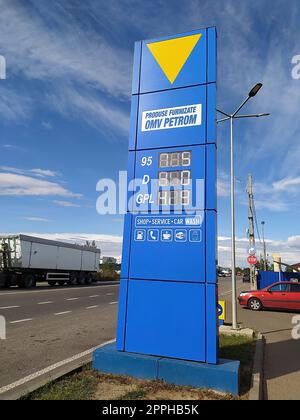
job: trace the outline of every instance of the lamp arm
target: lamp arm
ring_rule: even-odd
[[[228,117],[229,119],[231,116],[231,115],[219,109],[216,110],[216,111],[224,116]]]
[[[241,109],[245,106],[248,101],[249,101],[250,97],[248,96],[241,104],[234,113],[233,116],[234,117],[236,116]]]

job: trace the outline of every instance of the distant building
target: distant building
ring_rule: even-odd
[[[300,263],[296,264],[295,264],[291,266],[292,269],[296,271],[300,271]]]
[[[114,257],[109,257],[103,256],[101,260],[100,261],[101,264],[109,263],[111,264],[115,264],[117,263],[117,259]]]

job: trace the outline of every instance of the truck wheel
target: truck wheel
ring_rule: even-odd
[[[78,284],[82,286],[86,284],[86,279],[84,274],[80,274],[79,278],[78,279]]]
[[[253,311],[261,311],[263,307],[261,302],[260,300],[256,298],[253,298],[249,300],[248,304],[248,308],[252,310]]]
[[[2,287],[6,288],[10,288],[11,287],[11,283],[12,277],[9,275],[7,275],[5,279],[4,286]]]
[[[91,274],[87,274],[85,278],[85,281],[86,285],[91,285],[93,281],[92,275]]]
[[[76,286],[78,283],[78,277],[76,273],[72,273],[70,277],[70,281],[69,279],[68,284],[72,286]]]
[[[6,285],[7,283],[7,276],[3,273],[4,274],[0,273],[0,289],[7,287]]]
[[[22,288],[29,289],[33,287],[35,283],[35,280],[33,275],[29,274],[27,275],[25,275],[23,279],[22,277],[21,286]]]
[[[49,286],[54,287],[56,285],[56,281],[52,280],[49,280],[48,282]]]

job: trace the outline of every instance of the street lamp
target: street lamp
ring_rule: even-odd
[[[236,261],[235,238],[235,189],[234,166],[234,119],[254,118],[258,118],[267,116],[271,115],[269,113],[257,114],[252,114],[240,115],[239,113],[241,110],[251,98],[255,97],[262,87],[263,86],[261,83],[257,83],[251,90],[246,98],[236,110],[231,114],[218,109],[216,111],[225,117],[216,122],[221,123],[230,120],[230,136],[231,140],[230,145],[231,153],[231,251],[232,285],[232,327],[234,330],[238,330],[237,315],[237,298],[236,275]]]
[[[249,96],[251,98],[256,96],[259,91],[263,86],[263,84],[261,83],[259,83],[257,84],[253,87],[249,93],[248,97]]]

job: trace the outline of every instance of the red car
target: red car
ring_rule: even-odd
[[[243,292],[240,294],[238,299],[241,306],[245,306],[254,311],[259,311],[263,309],[278,309],[285,310],[300,311],[300,283],[290,282],[279,282],[281,283],[276,283],[262,290],[256,291]]]

